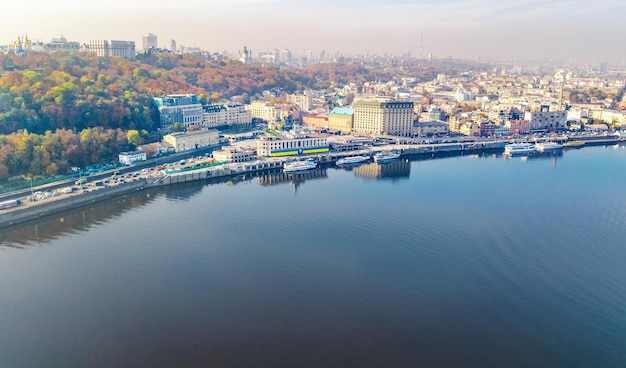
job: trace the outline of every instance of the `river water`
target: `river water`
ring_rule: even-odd
[[[452,366],[513,367],[561,366],[574,367],[626,366],[626,196],[622,187],[626,180],[626,146],[608,146],[568,150],[557,156],[507,158],[494,153],[437,158],[410,158],[387,164],[367,164],[347,170],[328,167],[297,176],[270,172],[257,177],[241,176],[222,183],[196,183],[140,192],[0,232],[0,367],[322,367]]]

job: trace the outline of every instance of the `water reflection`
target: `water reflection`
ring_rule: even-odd
[[[83,232],[99,224],[105,223],[120,217],[126,212],[143,206],[153,201],[160,196],[174,200],[186,200],[200,193],[203,186],[196,183],[187,183],[150,189],[136,193],[120,196],[79,208],[48,216],[35,220],[3,229],[0,233],[0,246],[20,248],[52,240],[67,234]]]
[[[369,163],[354,168],[353,171],[355,175],[368,179],[387,179],[394,180],[408,179],[410,176],[411,162],[407,159],[402,159],[388,163]]]
[[[108,222],[123,215],[124,213],[147,204],[159,197],[164,197],[170,200],[178,200],[187,201],[201,193],[205,186],[222,184],[233,185],[246,185],[255,182],[262,186],[271,186],[283,184],[290,184],[295,192],[304,183],[309,180],[327,179],[329,167],[322,167],[302,173],[283,173],[280,169],[262,172],[242,174],[226,178],[211,179],[200,182],[191,182],[155,188],[114,198],[88,206],[45,217],[37,220],[0,230],[0,247],[24,247],[57,238],[65,234],[83,232],[98,224]],[[464,156],[462,154],[445,152],[443,153],[406,156],[399,160],[383,164],[371,162],[358,166],[343,168],[332,167],[332,169],[351,171],[357,176],[367,179],[398,181],[410,178],[411,162]],[[553,167],[556,168],[557,158],[563,157],[563,151],[539,153],[526,158],[532,160],[551,159]],[[491,150],[464,155],[476,158],[505,158],[502,154]]]
[[[280,170],[276,170],[258,174],[257,177],[257,183],[262,186],[269,186],[283,184],[287,183],[291,184],[294,191],[297,191],[298,187],[308,180],[327,179],[327,168],[321,167],[316,169],[304,172],[296,173],[285,173]]]

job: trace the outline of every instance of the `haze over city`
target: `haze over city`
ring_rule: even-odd
[[[199,47],[206,50],[235,52],[246,44],[253,52],[277,48],[288,48],[297,53],[305,49],[345,54],[404,54],[408,52],[417,57],[431,54],[436,57],[530,60],[586,60],[622,63],[626,58],[626,50],[621,46],[623,16],[626,12],[626,2],[614,0],[590,1],[575,0],[519,1],[471,0],[400,0],[378,1],[369,0],[319,1],[287,0],[188,0],[173,2],[160,0],[110,1],[105,4],[67,0],[58,2],[27,0],[4,4],[5,16],[0,27],[0,43],[6,44],[25,34],[34,40],[46,41],[62,35],[72,41],[87,42],[91,39],[115,39],[135,41],[139,48],[142,35],[151,32],[159,36],[159,46],[166,47],[172,38],[182,45]]]

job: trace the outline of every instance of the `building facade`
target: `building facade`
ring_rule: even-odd
[[[281,137],[282,136],[270,136],[268,135],[257,138],[257,155],[261,157],[270,157],[293,156],[310,154],[325,153],[329,151],[328,137],[324,136],[317,136],[297,135]]]
[[[250,161],[256,158],[256,150],[246,150],[231,146],[229,146],[221,149],[222,150],[213,151],[212,155],[215,160],[221,162],[226,162],[233,163]]]
[[[534,111],[530,112],[526,112],[523,120],[528,120],[530,123],[530,127],[531,131],[554,131],[562,129],[566,129],[567,125],[567,111]]]
[[[121,57],[129,59],[134,59],[136,54],[135,49],[135,43],[132,41],[106,40],[91,40],[88,45],[89,52],[95,53],[96,56],[103,57]]]
[[[202,126],[203,120],[203,110],[197,96],[193,94],[175,94],[162,97],[153,98],[159,112],[160,127],[163,129],[167,129],[175,123],[183,124],[186,128],[192,125]]]
[[[200,148],[219,144],[219,131],[212,129],[202,129],[197,131],[187,132],[180,132],[168,134],[163,137],[163,142],[168,144],[174,148],[178,152]]]
[[[277,121],[280,117],[280,109],[272,105],[269,105],[263,102],[255,101],[250,104],[245,106],[245,109],[250,112],[251,116],[254,118],[260,119],[268,122]]]
[[[354,109],[352,108],[337,107],[332,109],[328,116],[328,127],[331,129],[335,129],[345,133],[349,133],[353,130],[354,114]]]
[[[133,151],[129,152],[123,152],[118,155],[119,162],[125,165],[132,165],[133,163],[146,160],[146,153],[143,151]]]
[[[309,114],[311,115],[306,115],[302,117],[303,125],[305,125],[311,127],[324,128],[328,127],[328,117],[329,116],[320,114],[321,115],[313,114]]]
[[[441,134],[445,134],[449,132],[449,128],[448,124],[442,121],[438,120],[433,121],[417,122],[414,125],[414,135],[422,137],[425,136],[436,135]]]
[[[513,135],[518,135],[529,134],[531,131],[531,125],[530,121],[526,120],[510,120],[506,122],[505,121],[505,126],[509,129],[509,133]]]
[[[250,125],[252,120],[252,115],[242,104],[215,104],[213,105],[207,105],[203,106],[202,125],[204,127],[212,128],[226,125],[230,126],[235,125]]]
[[[288,97],[288,101],[298,106],[303,111],[310,111],[313,106],[313,96],[305,92],[305,94],[293,94],[286,96]]]
[[[390,102],[368,101],[360,101],[353,104],[354,112],[354,132],[381,135],[410,136],[412,132],[415,115],[413,102],[389,101]]]

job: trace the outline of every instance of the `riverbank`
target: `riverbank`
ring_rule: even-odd
[[[94,189],[88,192],[66,196],[53,197],[42,202],[28,202],[24,205],[0,213],[0,228],[7,227],[105,200],[109,198],[152,187],[157,187],[212,179],[227,178],[240,175],[281,169],[285,162],[296,159],[294,156],[287,158],[263,158],[252,162],[233,163],[170,174],[149,175],[135,178],[128,182],[117,185]],[[322,155],[308,155],[321,164],[331,164],[342,158],[353,156],[367,155],[371,156],[380,151],[392,149],[406,156],[435,155],[459,155],[484,151],[500,152],[508,142],[504,141],[488,141],[484,142],[457,142],[453,143],[376,146],[354,151],[334,152]],[[584,141],[584,146],[618,143],[623,140],[594,139]]]

